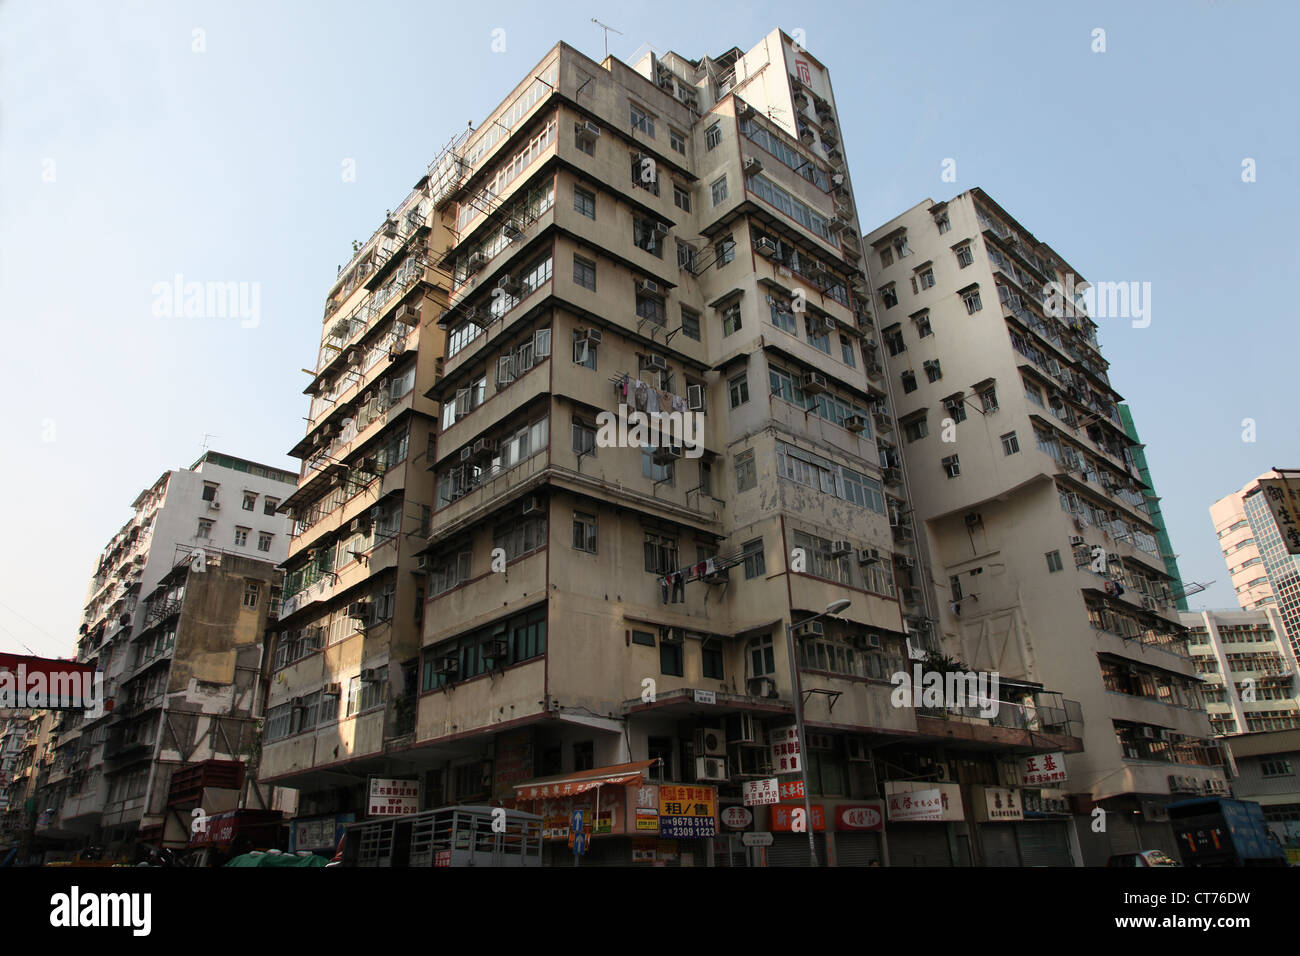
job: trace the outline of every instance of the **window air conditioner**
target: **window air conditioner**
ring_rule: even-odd
[[[808,372],[803,375],[801,383],[802,391],[806,394],[820,394],[826,392],[828,388],[827,379],[823,374],[816,372]]]
[[[729,779],[727,768],[727,758],[723,756],[702,756],[696,758],[696,779],[700,781],[725,782]]]
[[[697,729],[695,737],[695,751],[697,755],[726,755],[726,745],[725,734],[721,728],[706,727]]]

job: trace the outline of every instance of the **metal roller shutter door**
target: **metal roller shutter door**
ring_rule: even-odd
[[[991,867],[1016,867],[1021,865],[1020,852],[1017,846],[1015,828],[1009,824],[980,824],[979,831],[983,865]]]
[[[1063,822],[1043,822],[1041,823],[1020,823],[1016,829],[1024,866],[1046,866],[1069,867],[1073,866],[1073,861],[1070,851],[1067,824]]]
[[[948,867],[952,865],[951,853],[948,842],[946,824],[904,824],[894,824],[890,829],[888,835],[890,866]]]
[[[773,844],[767,848],[767,866],[809,866],[809,854],[807,834],[777,833],[773,835]],[[815,836],[816,852],[819,866],[827,866],[826,839],[824,834],[818,832]]]
[[[883,865],[883,858],[880,834],[876,832],[854,833],[837,833],[835,840],[837,866],[868,866],[874,863]]]

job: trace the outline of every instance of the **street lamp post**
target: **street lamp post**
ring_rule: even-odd
[[[794,704],[800,763],[800,774],[804,795],[805,823],[808,835],[811,866],[818,866],[815,844],[807,771],[808,752],[804,724],[802,690],[797,661],[793,633],[794,624],[786,624],[787,648],[794,694]],[[847,599],[839,599],[829,604],[824,612],[800,622],[800,626],[825,617],[837,614],[850,606],[851,601]]]

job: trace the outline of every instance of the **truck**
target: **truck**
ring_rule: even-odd
[[[379,867],[383,868],[484,866],[493,867],[540,867],[542,858],[541,816],[516,810],[482,805],[456,805],[409,814],[376,818],[347,825],[334,864],[346,867]]]
[[[1266,826],[1261,807],[1258,803],[1221,798],[1203,798],[1178,801],[1168,805],[1168,815],[1183,864],[1190,867],[1221,866],[1229,867],[1262,866],[1288,866],[1288,861],[1284,850]]]

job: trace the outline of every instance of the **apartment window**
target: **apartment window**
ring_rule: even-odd
[[[743,546],[745,579],[761,578],[765,576],[765,560],[763,548],[763,542],[761,538],[746,542]]]
[[[672,641],[660,641],[660,662],[661,674],[671,676],[683,677],[683,643]]]
[[[268,497],[264,499],[264,514],[268,516],[273,516],[275,515],[279,505],[278,499]]]
[[[206,519],[199,519],[196,536],[201,539],[209,539],[214,523],[213,521]]]
[[[941,235],[947,232],[951,229],[951,225],[949,217],[946,212],[935,218],[935,223],[938,229],[939,234]]]
[[[887,350],[891,356],[895,356],[906,350],[906,347],[901,329],[898,325],[896,325],[883,331],[884,338]]]
[[[955,424],[966,421],[967,415],[965,406],[962,395],[959,393],[944,400],[944,407]]]
[[[1275,759],[1271,760],[1263,760],[1260,764],[1262,775],[1265,777],[1288,776],[1293,775],[1292,765],[1289,760],[1281,759]]]
[[[701,337],[700,326],[700,314],[684,306],[681,306],[681,329],[684,336],[696,341],[700,341]]]
[[[651,220],[635,216],[633,220],[634,232],[634,244],[639,248],[650,253],[661,259],[663,246],[660,231],[656,228],[658,224]]]
[[[1008,456],[1016,454],[1020,451],[1016,432],[1012,431],[999,437],[1004,451],[1004,455]]]
[[[574,282],[578,285],[593,291],[596,289],[596,266],[595,262],[585,259],[575,254],[574,258],[573,271]]]
[[[670,127],[669,129],[670,147],[682,155],[686,155],[686,138],[684,134]]]
[[[573,360],[575,364],[594,370],[597,368],[597,344],[589,340],[584,333],[575,330],[573,334]]]
[[[273,533],[259,532],[257,549],[261,552],[269,552],[270,550],[273,537]]]
[[[736,244],[732,235],[729,234],[721,239],[715,244],[716,264],[717,268],[721,268],[734,260]]]
[[[676,538],[646,532],[644,543],[645,571],[661,574],[665,574],[678,569],[678,547]]]
[[[727,181],[725,174],[711,184],[711,193],[712,205],[715,207],[727,199],[728,194]]]
[[[630,106],[630,122],[632,127],[640,130],[648,136],[653,138],[655,134],[654,120],[652,116],[634,105]]]
[[[994,387],[990,386],[980,391],[978,394],[981,404],[981,408],[984,413],[996,412],[999,407],[996,392]]]
[[[594,769],[594,742],[589,740],[584,742],[575,742],[573,746],[574,771],[579,772]]]
[[[696,265],[696,250],[687,243],[680,240],[676,240],[677,253],[677,262],[679,267],[695,275]]]
[[[720,121],[711,125],[706,131],[706,150],[711,150],[720,144],[722,136],[720,126]]]
[[[642,471],[643,477],[658,482],[665,482],[672,484],[674,480],[674,467],[672,463],[658,464],[653,461],[654,454],[658,449],[654,447],[642,447]]]
[[[912,371],[904,371],[901,375],[903,389],[905,394],[916,391],[918,387],[916,376]]]
[[[892,308],[898,304],[898,297],[895,285],[890,283],[879,290],[884,305],[886,309]]]
[[[681,209],[685,212],[690,212],[690,193],[683,187],[675,183],[673,184],[673,193],[674,203],[676,207]]]
[[[246,581],[242,603],[245,608],[256,608],[258,603],[259,591],[259,583],[255,581]]]
[[[737,487],[739,493],[756,487],[756,469],[753,449],[736,454],[734,461]]]
[[[656,644],[655,636],[652,632],[634,629],[631,631],[631,639],[633,644],[655,648]]]
[[[576,455],[595,454],[596,444],[596,428],[588,422],[575,418],[572,423],[572,450]]]
[[[807,314],[805,317],[806,335],[808,343],[828,355],[830,354],[829,323],[818,316]]]
[[[772,324],[790,334],[797,335],[797,324],[791,302],[785,298],[774,295],[768,295],[768,301],[770,308],[770,315]]]
[[[946,475],[950,479],[960,476],[959,455],[954,455],[943,458],[941,463]]]
[[[749,396],[747,373],[743,373],[729,380],[728,385],[730,401],[730,407],[734,409],[748,402]]]
[[[1045,407],[1045,402],[1043,392],[1038,386],[1027,381],[1023,381],[1026,398],[1031,402],[1041,407]]]
[[[967,310],[968,314],[972,314],[983,309],[978,288],[962,293],[962,298]]]
[[[241,547],[247,546],[249,532],[250,528],[236,527],[234,537],[234,542],[236,546]]]
[[[205,483],[202,492],[202,500],[206,502],[214,502],[216,499],[218,485],[211,483]]]
[[[935,284],[935,278],[932,268],[926,268],[917,274],[917,280],[922,290],[932,288]]]
[[[928,426],[926,418],[922,417],[908,422],[903,425],[905,439],[909,443],[922,439],[928,435]]]
[[[575,124],[575,147],[579,150],[590,156],[594,156],[595,138],[584,136],[583,131],[584,123],[580,122]]]
[[[719,680],[724,680],[723,655],[720,647],[710,646],[711,641],[716,641],[716,637],[706,640],[701,646],[701,672],[704,679]]]
[[[960,268],[965,268],[973,264],[973,257],[971,245],[967,243],[957,247],[954,251]]]
[[[851,339],[844,334],[840,334],[839,338],[842,358],[845,364],[852,368],[856,368],[856,362],[855,351]]]
[[[775,674],[774,647],[771,635],[764,635],[759,637],[752,638],[748,643],[747,648],[750,665],[750,677],[759,677]]]
[[[917,330],[918,338],[924,338],[933,335],[933,332],[928,312],[923,312],[913,316],[913,319]]]
[[[596,217],[595,194],[576,185],[573,191],[575,211],[594,220]]]
[[[244,493],[242,505],[243,510],[251,512],[255,511],[257,496],[256,494]]]
[[[941,365],[939,360],[936,359],[932,360],[928,360],[923,363],[923,367],[928,379],[928,381],[932,383],[942,379]]]
[[[952,575],[950,578],[950,597],[953,602],[960,602],[963,598],[963,592],[959,575]]]
[[[700,460],[699,465],[699,489],[702,495],[712,496],[711,481],[711,464],[704,460]]]
[[[892,250],[888,247],[881,249],[879,255],[882,268],[888,267],[892,265],[894,261]]]
[[[1045,556],[1049,572],[1057,572],[1062,570],[1063,566],[1061,556],[1059,550],[1055,550],[1045,554]]]
[[[893,247],[899,259],[909,256],[911,252],[906,235],[895,238],[893,241]]]
[[[723,315],[722,328],[724,337],[728,336],[741,328],[741,309],[738,301],[726,307],[723,311]]]
[[[649,293],[638,293],[636,299],[636,315],[641,318],[647,319],[655,325],[663,327],[666,323],[666,319],[664,301],[657,295]]]

